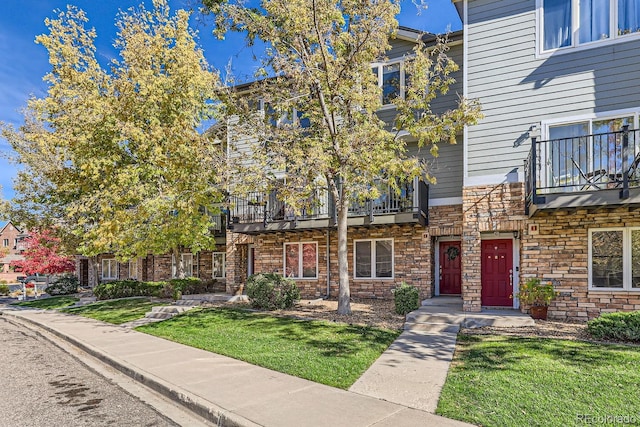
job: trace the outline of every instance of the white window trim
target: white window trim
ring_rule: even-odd
[[[633,124],[631,129],[640,129],[640,105],[639,107],[587,114],[558,118],[541,121],[541,141],[546,141],[550,140],[550,128],[560,126],[576,124],[584,122],[588,122],[588,128],[587,135],[593,135],[593,122],[596,121],[619,118],[625,116],[633,116]],[[547,174],[541,177],[543,186],[546,186],[551,177]],[[541,158],[547,159],[548,157],[545,147],[541,147]]]
[[[353,279],[356,280],[395,280],[395,244],[393,238],[379,238],[377,239],[357,239],[353,241]],[[376,255],[376,241],[391,241],[391,266],[392,272],[391,277],[376,277],[376,267],[375,263]],[[370,255],[371,265],[371,277],[356,277],[356,242],[371,242],[371,251]]]
[[[640,292],[640,288],[632,288],[632,264],[631,241],[631,232],[635,230],[640,230],[640,227],[609,227],[605,228],[593,228],[589,229],[588,240],[588,291],[626,292]],[[623,231],[623,288],[599,287],[593,287],[592,260],[593,251],[592,244],[592,236],[594,232],[601,232],[604,231]]]
[[[553,55],[579,51],[620,43],[631,40],[640,39],[640,32],[622,35],[618,35],[617,20],[617,0],[610,0],[610,30],[611,34],[609,38],[602,40],[598,40],[585,43],[578,43],[579,33],[579,0],[572,0],[572,45],[548,50],[544,50],[544,40],[543,33],[544,19],[543,0],[536,0],[536,59],[544,59]]]
[[[138,260],[137,258],[129,261],[129,278],[132,279],[138,280]]]
[[[319,271],[318,256],[318,242],[312,241],[305,241],[303,242],[285,242],[283,245],[283,272],[286,276],[286,249],[287,245],[297,245],[299,248],[298,255],[298,277],[292,277],[293,279],[298,280],[317,280]],[[315,252],[316,256],[315,263],[315,271],[316,273],[314,277],[303,277],[303,245],[310,244],[315,245]]]
[[[118,279],[118,263],[116,259],[114,258],[110,258],[106,259],[102,259],[101,279],[108,280]],[[105,268],[105,262],[109,264],[115,263],[115,274],[113,274],[114,272],[112,268],[110,267],[108,268],[109,272],[109,276],[106,276],[105,273],[106,269]]]
[[[226,278],[226,252],[213,252],[212,255],[212,278],[215,279],[219,279]],[[222,257],[222,276],[215,276],[214,273],[214,267],[215,263],[214,259],[216,255],[221,255]]]
[[[182,253],[181,255],[181,259],[183,263],[183,265],[186,265],[185,260],[185,256],[187,257],[191,257],[191,272],[189,272],[185,271],[185,277],[193,277],[193,274],[194,258],[192,253]],[[178,278],[177,265],[174,254],[172,257],[171,273],[172,278]]]
[[[377,68],[378,80],[378,85],[381,89],[383,88],[384,66],[387,66],[396,64],[400,64],[400,99],[405,99],[405,58],[397,58],[386,61],[371,63],[371,68]],[[382,104],[384,95],[382,92],[380,96],[381,106],[380,110],[383,110],[395,108],[395,104],[392,103],[388,104]]]

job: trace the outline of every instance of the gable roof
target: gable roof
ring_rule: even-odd
[[[14,225],[11,221],[8,221],[0,230],[0,234],[1,234],[5,231],[6,227],[10,225],[10,224],[20,233],[22,233],[22,230],[18,227]]]

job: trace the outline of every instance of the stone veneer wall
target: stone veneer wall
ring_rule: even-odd
[[[248,245],[254,243],[256,239],[252,236],[242,234],[234,233],[227,229],[226,238],[226,292],[229,294],[235,294],[241,292],[241,288],[245,285],[248,276],[247,272],[248,266]]]
[[[392,298],[391,290],[404,281],[418,287],[421,293],[421,298],[431,298],[434,291],[433,273],[434,257],[434,236],[460,235],[462,228],[462,214],[461,205],[430,207],[430,225],[426,228],[416,224],[392,225],[353,228],[349,228],[348,245],[350,285],[351,295],[356,298]],[[283,255],[284,243],[303,242],[318,242],[318,279],[298,279],[297,283],[304,298],[314,298],[325,296],[327,292],[327,239],[326,230],[308,230],[306,231],[279,233],[267,233],[256,236],[227,233],[227,292],[234,293],[247,279],[247,249],[249,243],[254,244],[255,250],[254,272],[270,272],[283,273]],[[359,239],[394,238],[394,279],[353,279],[353,241]],[[338,291],[337,235],[335,229],[329,232],[330,296],[336,298]]]
[[[549,308],[549,317],[562,320],[583,321],[597,316],[603,312],[627,310],[640,310],[640,292],[588,290],[588,229],[594,228],[640,226],[640,208],[619,207],[615,208],[592,210],[583,209],[539,212],[529,220],[529,224],[537,226],[537,233],[526,232],[522,239],[521,268],[521,276],[523,281],[531,277],[538,277],[552,281],[561,295],[552,302]]]
[[[149,281],[163,281],[171,279],[172,256],[168,254],[162,255],[150,255],[145,258],[138,259],[138,280]],[[204,280],[212,279],[212,252],[208,251],[203,251],[198,254],[194,254],[194,266],[193,268],[194,276],[199,277]],[[129,279],[129,262],[118,263],[118,280],[122,280]],[[101,282],[102,280],[102,260],[116,257],[112,254],[102,254],[98,256],[98,273]],[[219,246],[215,251],[224,252],[226,250],[224,246]],[[189,253],[187,251],[182,253]]]
[[[500,185],[467,187],[463,188],[463,219],[462,242],[462,293],[464,310],[476,312],[481,310],[481,232],[508,232],[517,231],[522,232],[526,219],[524,212],[524,183],[505,183]]]

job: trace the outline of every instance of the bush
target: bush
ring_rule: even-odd
[[[211,280],[203,281],[201,279],[190,277],[191,278],[179,279],[172,279],[165,283],[161,293],[162,297],[167,298],[180,299],[181,295],[189,295],[215,292],[217,283]]]
[[[132,280],[123,280],[99,284],[92,290],[98,300],[142,296],[160,296],[166,283],[164,282],[144,282]]]
[[[633,312],[624,312],[604,313],[588,322],[587,327],[588,332],[594,337],[598,339],[640,342],[640,310]]]
[[[266,273],[262,274],[256,274],[249,277],[247,281],[246,291],[253,307],[260,309],[271,310],[291,308],[300,297],[300,293],[296,284],[293,280],[274,273]]]
[[[0,295],[7,295],[10,293],[10,289],[8,285],[4,284],[0,284]]]
[[[70,275],[68,276],[64,276],[59,278],[50,285],[45,290],[46,293],[52,296],[73,294],[77,292],[79,284],[78,277]]]
[[[395,313],[405,315],[410,312],[416,310],[420,307],[419,296],[419,290],[415,287],[410,285],[403,281],[401,285],[393,290],[395,307]]]

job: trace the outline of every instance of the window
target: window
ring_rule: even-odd
[[[284,266],[285,276],[294,278],[311,279],[316,279],[318,276],[317,242],[303,242],[301,243],[284,243]]]
[[[3,241],[3,245],[4,247],[8,247],[9,245],[9,239],[4,239]]]
[[[378,83],[382,90],[382,106],[391,105],[396,98],[404,98],[405,78],[404,66],[403,61],[394,61],[394,62],[375,64],[372,68],[373,73],[378,77]]]
[[[569,190],[582,190],[585,183],[585,176],[592,176],[595,171],[606,170],[606,175],[622,173],[623,165],[623,158],[622,135],[623,126],[628,125],[630,130],[637,128],[638,118],[637,114],[630,113],[612,117],[584,120],[563,124],[549,126],[548,130],[549,144],[547,148],[548,163],[550,167],[549,178],[551,187],[564,187]],[[628,149],[628,165],[632,164],[637,153]]]
[[[358,240],[354,242],[354,254],[355,278],[393,278],[394,274],[393,269],[393,239],[377,239],[375,240]]]
[[[592,229],[589,233],[589,285],[590,289],[635,290],[640,291],[640,228],[611,228],[607,229]]]
[[[212,255],[212,278],[222,278],[226,277],[226,253],[222,252],[214,252]]]
[[[102,279],[109,280],[118,278],[118,264],[117,260],[112,258],[113,259],[102,259]]]
[[[181,259],[183,264],[185,277],[193,277],[193,254],[189,253],[181,254]],[[175,256],[172,255],[172,277],[174,278],[178,277],[178,267],[175,261]]]
[[[129,278],[132,279],[137,280],[138,278],[138,260],[136,259],[132,259],[134,260],[129,261]]]
[[[640,32],[640,0],[541,0],[542,10],[542,50],[546,51],[561,48],[575,46],[603,40],[615,39],[630,34]]]

